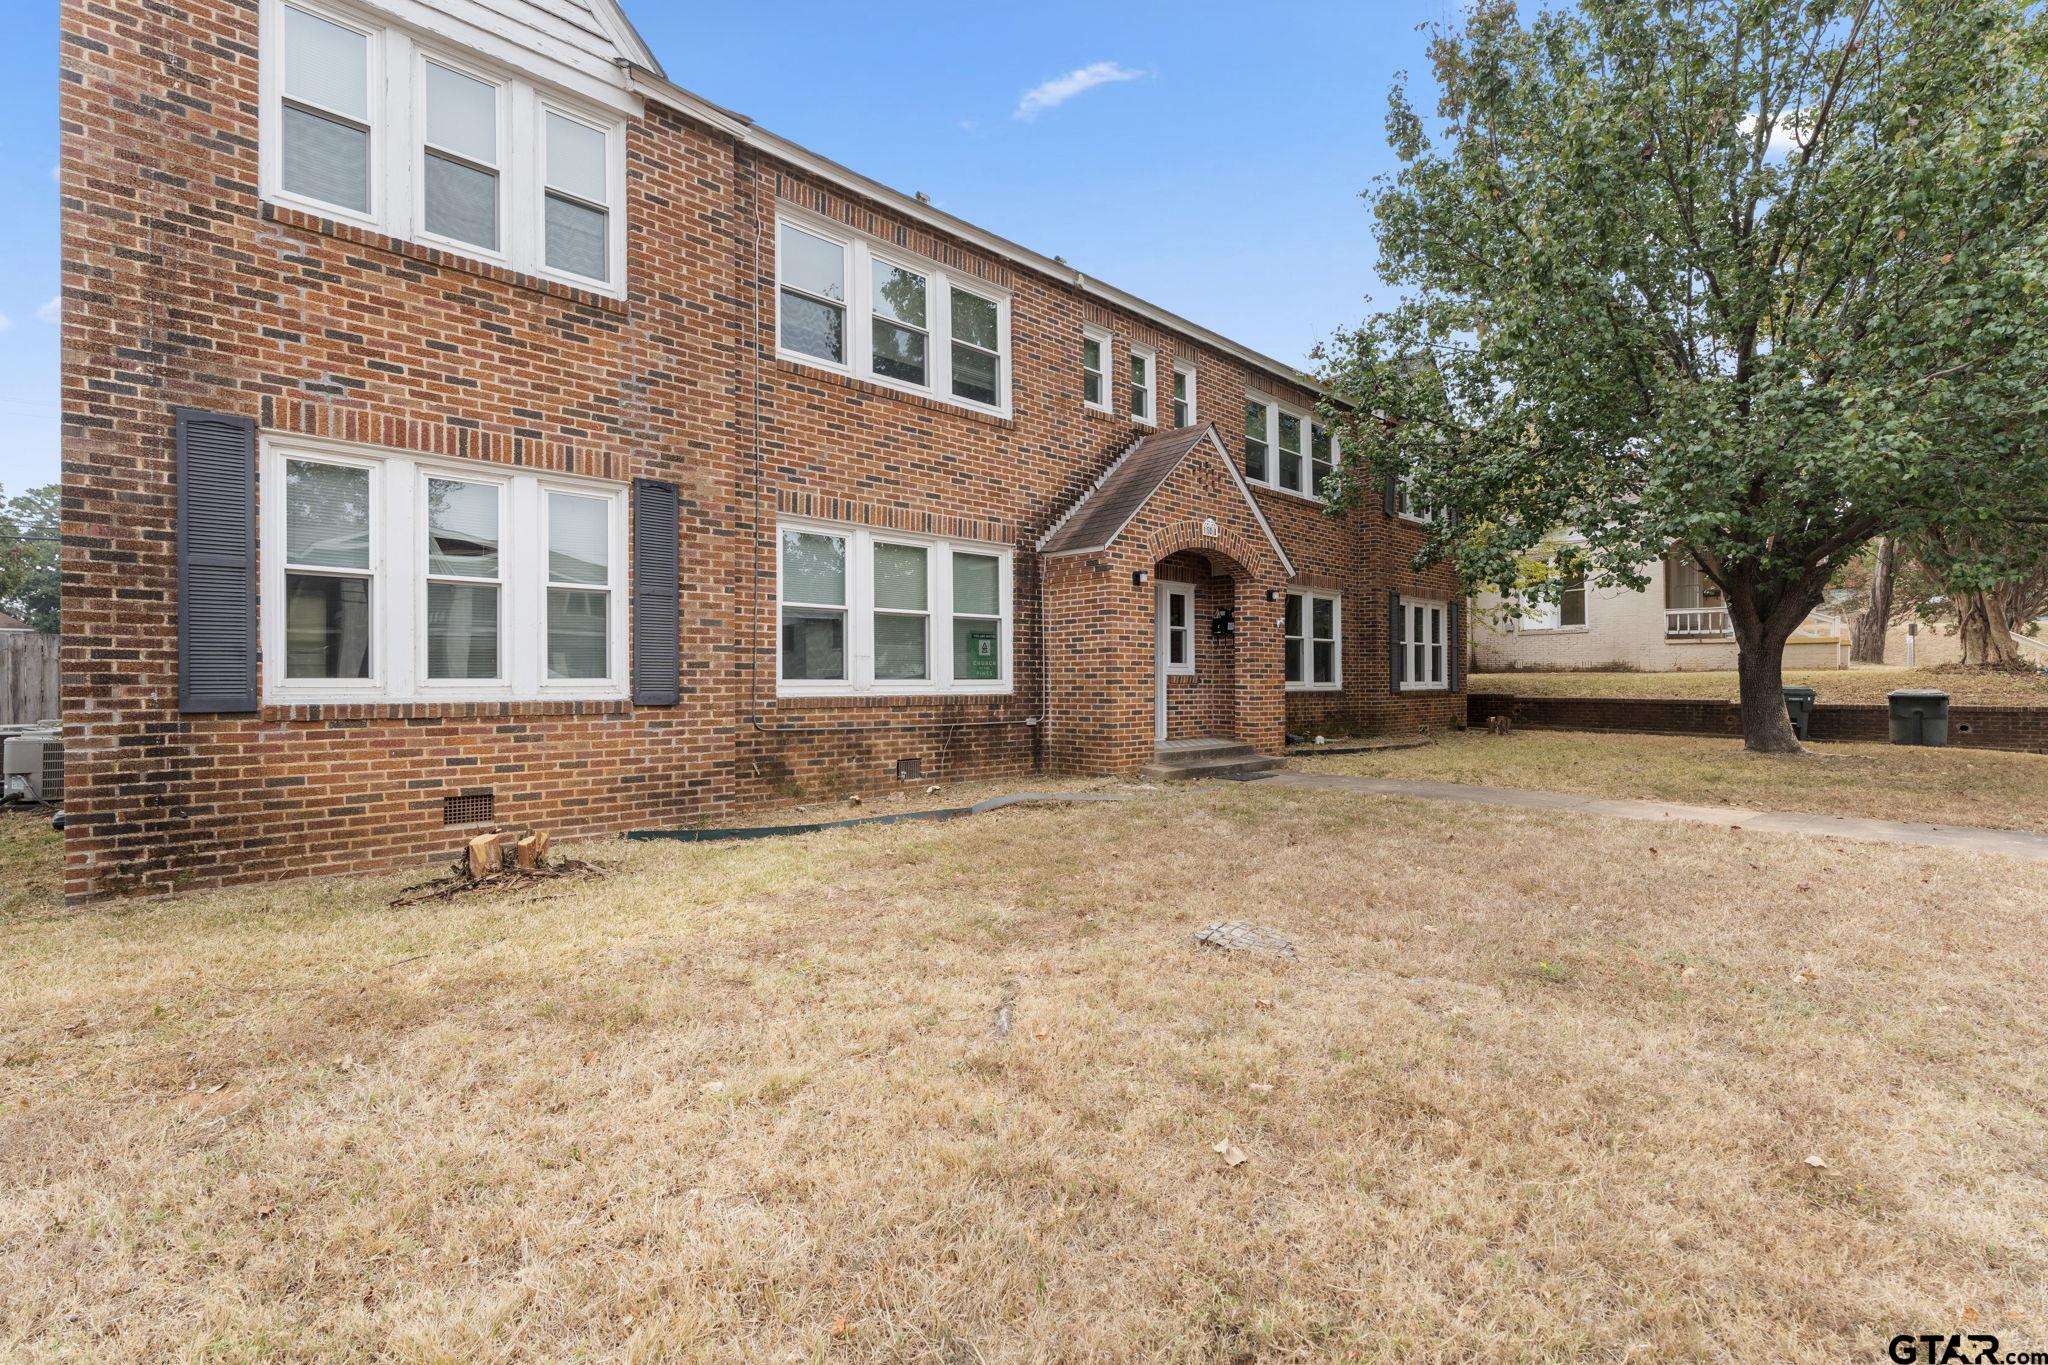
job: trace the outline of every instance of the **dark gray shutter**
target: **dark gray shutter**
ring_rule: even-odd
[[[1460,604],[1454,600],[1446,605],[1445,626],[1447,641],[1449,690],[1456,692],[1462,690],[1463,680],[1462,672],[1463,654],[1459,636]]]
[[[1383,505],[1386,515],[1393,516],[1397,514],[1398,506],[1397,480],[1394,473],[1390,472],[1385,475],[1383,482]]]
[[[1405,666],[1404,615],[1400,595],[1390,592],[1388,597],[1389,637],[1390,688],[1396,695],[1401,692]]]
[[[247,417],[175,408],[179,677],[179,710],[184,713],[247,713],[259,709],[257,666],[256,452],[255,423]]]
[[[672,706],[680,701],[679,576],[679,495],[674,483],[638,478],[633,483],[632,532],[632,692],[635,705]]]

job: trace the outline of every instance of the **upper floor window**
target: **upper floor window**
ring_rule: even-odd
[[[1427,523],[1436,520],[1434,511],[1424,506],[1414,497],[1410,480],[1405,476],[1396,476],[1391,482],[1387,511],[1407,520],[1419,523]]]
[[[1110,348],[1110,338],[1106,332],[1091,327],[1084,330],[1082,345],[1083,401],[1087,406],[1107,411],[1109,405],[1106,383],[1107,362]]]
[[[1335,443],[1330,433],[1306,414],[1260,397],[1247,398],[1245,476],[1252,482],[1309,497],[1319,497],[1323,481],[1335,467]]]
[[[999,692],[1008,690],[1010,677],[1010,552],[1004,549],[847,526],[785,523],[780,531],[779,612],[779,687],[784,694]]]
[[[265,0],[262,56],[262,184],[264,197],[401,238],[412,239],[613,294],[623,274],[623,123],[614,115],[570,105],[522,78],[402,29],[357,20],[350,11],[315,0]]]
[[[777,222],[777,349],[785,358],[820,364],[893,388],[928,394],[975,408],[1007,413],[1009,406],[1009,297],[980,280],[954,276],[935,265],[897,257],[830,222],[784,211]],[[847,323],[851,299],[865,299],[868,317]]]
[[[265,538],[262,601],[267,694],[280,701],[399,700],[478,700],[555,697],[613,698],[625,695],[624,489],[614,486],[542,476],[475,461],[422,460],[409,454],[282,439],[266,451],[263,524],[282,526],[282,535]]]
[[[1195,417],[1196,372],[1192,364],[1176,364],[1173,373],[1173,420],[1176,428],[1184,428],[1193,424]]]
[[[1128,353],[1130,414],[1134,420],[1148,424],[1156,424],[1155,386],[1156,382],[1156,353],[1148,348],[1133,345]]]

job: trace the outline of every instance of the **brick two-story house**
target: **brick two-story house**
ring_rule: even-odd
[[[1412,570],[1421,529],[1378,505],[1333,519],[1312,495],[1334,452],[1315,416],[1316,392],[1293,368],[830,162],[674,85],[610,0],[63,0],[64,538],[63,686],[68,768],[67,890],[74,898],[394,863],[452,849],[482,820],[588,833],[664,825],[804,794],[918,781],[1136,769],[1164,738],[1222,737],[1277,751],[1286,732],[1444,727],[1462,719],[1458,590],[1446,572]]]

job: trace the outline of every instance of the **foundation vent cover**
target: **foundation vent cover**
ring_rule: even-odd
[[[443,827],[453,827],[491,823],[494,819],[494,794],[487,790],[477,790],[444,797]]]

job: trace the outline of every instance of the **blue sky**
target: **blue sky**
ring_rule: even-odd
[[[923,190],[945,209],[1286,361],[1301,362],[1314,342],[1364,315],[1377,288],[1369,215],[1358,194],[1393,162],[1382,133],[1386,94],[1396,70],[1427,76],[1422,25],[1456,14],[1453,0],[1136,6],[1056,1],[981,9],[920,2],[870,8],[809,2],[721,6],[643,1],[628,10],[675,82],[750,116],[764,126],[903,191]],[[0,280],[0,484],[11,491],[58,477],[58,329],[41,317],[59,290],[56,164],[56,4],[15,4],[10,41],[0,53],[0,125],[13,130],[0,146],[0,256],[11,264]]]

